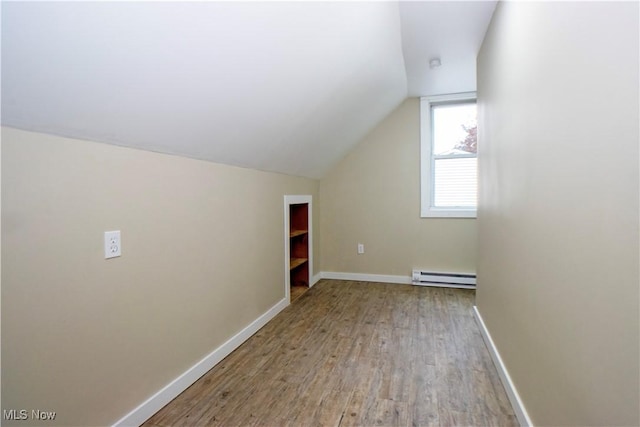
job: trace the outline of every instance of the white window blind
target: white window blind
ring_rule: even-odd
[[[454,207],[475,208],[477,205],[477,160],[474,156],[473,158],[435,158],[434,187],[434,206],[439,208]]]

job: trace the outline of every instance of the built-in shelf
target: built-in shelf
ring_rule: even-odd
[[[289,219],[290,219],[289,230],[290,261],[289,265],[290,273],[290,282],[291,286],[309,286],[309,263],[309,231],[310,226],[309,219],[309,203],[298,203],[289,205],[290,212]]]
[[[309,260],[306,258],[291,258],[290,261],[290,269],[292,270],[307,262]]]
[[[290,238],[291,238],[307,234],[308,232],[308,230],[292,230],[290,233]]]

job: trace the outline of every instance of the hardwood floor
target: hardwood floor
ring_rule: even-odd
[[[305,293],[309,288],[307,286],[303,286],[297,285],[299,286],[291,286],[290,291],[290,300],[292,303]]]
[[[199,380],[147,421],[144,426],[384,426],[518,426],[517,421],[472,315],[474,291],[388,284],[322,280]]]

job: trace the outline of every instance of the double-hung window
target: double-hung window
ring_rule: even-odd
[[[421,98],[421,217],[476,217],[477,199],[477,124],[476,93],[467,93]]]

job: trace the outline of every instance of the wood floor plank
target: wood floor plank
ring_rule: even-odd
[[[363,425],[368,426],[406,426],[408,421],[407,412],[408,414],[407,405],[405,402],[398,402],[386,399],[376,399],[370,411],[366,415]]]
[[[199,426],[451,426],[457,425],[518,426],[517,421],[473,317],[474,291],[347,281],[323,280],[307,291],[247,341],[146,422],[144,427]]]
[[[384,380],[380,360],[376,359],[364,357],[360,359],[356,368],[358,372],[357,378],[350,398],[341,421],[341,426],[364,426],[367,419],[371,417],[371,413],[375,408],[375,401],[379,398]]]
[[[314,411],[311,417],[313,425],[324,426],[339,426],[343,416],[352,392],[351,390],[347,391],[325,390]]]
[[[409,413],[409,425],[414,426],[439,426],[438,400],[436,389],[436,367],[433,365],[418,365],[413,367],[411,378],[411,386],[408,403]]]

